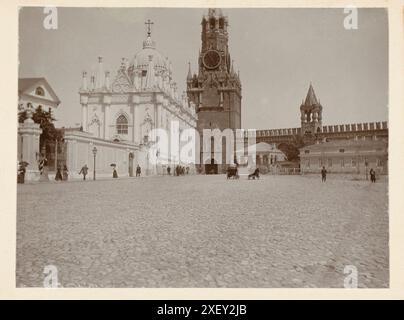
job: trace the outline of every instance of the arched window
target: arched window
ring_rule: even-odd
[[[210,28],[213,29],[214,29],[216,25],[216,21],[215,18],[211,18],[210,21]]]
[[[224,29],[224,20],[225,19],[221,18],[219,20],[219,27],[220,29]]]
[[[121,115],[117,118],[116,123],[117,133],[120,134],[128,134],[128,122],[127,118],[123,115]]]
[[[35,94],[39,96],[44,96],[45,94],[44,89],[41,87],[37,87],[35,91]]]

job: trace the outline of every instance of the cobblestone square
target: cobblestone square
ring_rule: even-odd
[[[388,201],[386,180],[373,183],[330,175],[324,184],[318,176],[264,176],[259,180],[228,180],[222,175],[211,176],[155,177],[140,178],[18,185],[17,218],[17,255],[16,286],[21,287],[43,287],[45,265],[57,266],[59,286],[66,287],[269,287],[344,287],[344,266],[353,265],[359,272],[358,287],[389,287],[388,224]]]

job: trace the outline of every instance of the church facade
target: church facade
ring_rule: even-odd
[[[220,9],[209,9],[207,15],[203,16],[201,24],[202,28],[201,35],[201,48],[198,59],[198,72],[193,74],[190,68],[187,78],[187,97],[195,104],[198,117],[197,126],[201,139],[203,139],[203,129],[218,129],[222,131],[226,129],[241,129],[241,84],[239,74],[234,71],[234,63],[231,59],[229,47],[228,18],[224,15]],[[201,172],[206,173],[215,173],[222,172],[226,169],[226,165],[234,159],[226,159],[225,145],[226,141],[222,138],[222,151],[218,151],[214,147],[215,141],[212,141],[210,154],[204,154],[203,142],[200,144],[201,148],[200,156]]]
[[[163,173],[167,165],[174,166],[181,163],[179,155],[170,150],[163,152],[157,151],[158,162],[165,163],[164,167],[159,165],[150,166],[148,162],[148,148],[154,139],[151,135],[152,129],[164,129],[168,134],[168,139],[172,139],[171,134],[173,128],[178,132],[178,137],[184,129],[197,128],[197,117],[194,104],[187,97],[185,93],[180,94],[173,79],[172,63],[165,56],[156,49],[156,43],[151,39],[150,21],[146,38],[140,51],[136,53],[130,61],[123,58],[120,67],[113,78],[104,68],[102,57],[98,57],[98,67],[96,73],[89,76],[85,71],[82,76],[82,84],[79,92],[82,115],[82,132],[89,135],[88,139],[93,139],[107,143],[109,147],[117,146],[131,153],[130,157],[134,163],[128,166],[139,165],[147,170],[147,174]],[[171,127],[173,123],[177,123],[178,127]],[[114,157],[110,157],[112,162]]]
[[[162,128],[170,131],[170,120],[175,120],[179,122],[180,130],[196,127],[196,114],[193,104],[189,103],[185,94],[180,95],[177,90],[177,86],[172,77],[172,65],[156,48],[155,43],[149,34],[147,38],[143,43],[143,49],[136,54],[128,65],[124,58],[115,77],[111,81],[109,71],[104,72],[102,57],[99,57],[98,70],[96,74],[91,76],[88,82],[87,72],[83,72],[82,85],[79,93],[82,110],[82,119],[83,131],[91,133],[95,137],[109,140],[130,142],[138,144],[148,143],[151,128]]]

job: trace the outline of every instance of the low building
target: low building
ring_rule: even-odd
[[[261,169],[264,167],[269,171],[275,172],[278,167],[279,169],[279,163],[285,161],[286,157],[284,153],[280,150],[273,144],[269,144],[264,142],[262,142],[246,147],[247,155],[243,156],[238,156],[237,158],[238,164],[246,166],[250,169],[258,167]],[[240,150],[236,153],[240,154]]]
[[[302,174],[309,173],[319,173],[324,165],[328,173],[366,174],[372,168],[379,174],[387,174],[388,170],[388,145],[386,140],[371,140],[358,139],[354,140],[338,140],[320,143],[304,147],[300,149],[300,165]]]
[[[47,80],[43,77],[36,78],[18,78],[18,104],[19,110],[23,110],[27,105],[34,110],[40,107],[43,111],[53,111],[57,108],[60,103],[60,100],[53,89],[49,84]]]

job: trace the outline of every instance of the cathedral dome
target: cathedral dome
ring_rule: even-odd
[[[155,42],[151,39],[150,34],[143,42],[143,49],[136,53],[130,64],[129,68],[133,69],[142,70],[147,70],[151,58],[153,60],[153,64],[156,71],[166,71],[168,68],[167,62],[163,55],[159,52],[156,48]]]

